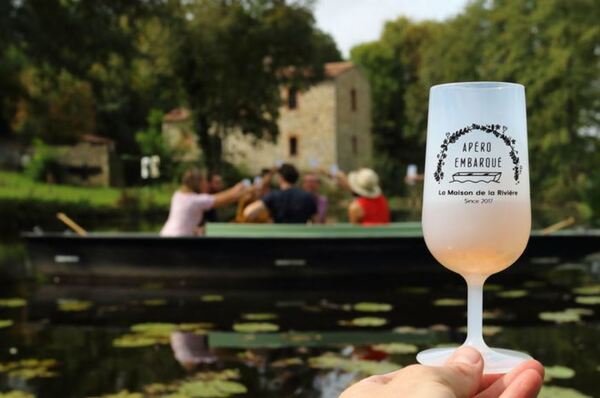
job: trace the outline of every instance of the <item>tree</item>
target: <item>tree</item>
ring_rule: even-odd
[[[340,55],[329,37],[315,28],[313,14],[306,4],[298,2],[288,4],[279,0],[265,1],[220,1],[200,0],[180,10],[187,22],[182,24],[175,62],[177,74],[183,81],[188,103],[193,111],[200,143],[208,166],[215,169],[220,162],[220,139],[234,128],[257,137],[274,139],[277,135],[277,124],[281,85],[286,84],[301,87],[319,79],[322,74],[322,64],[330,57],[336,57]]]
[[[407,165],[411,163],[424,164],[424,132],[426,128],[426,113],[423,113],[427,100],[427,90],[421,81],[420,71],[422,60],[422,52],[437,24],[428,22],[416,24],[405,18],[401,18],[395,21],[386,23],[382,36],[380,40],[355,47],[351,52],[351,59],[366,72],[372,87],[373,109],[373,129],[376,166],[389,191],[399,193],[403,191],[402,183]]]

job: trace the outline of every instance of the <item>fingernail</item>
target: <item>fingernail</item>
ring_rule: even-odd
[[[467,347],[462,347],[456,351],[452,358],[452,362],[465,363],[463,364],[473,365],[477,364],[481,360],[481,356],[479,352],[473,348]]]

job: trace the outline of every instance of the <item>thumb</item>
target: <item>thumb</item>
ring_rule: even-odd
[[[441,374],[443,381],[455,394],[457,398],[465,398],[472,397],[478,391],[482,376],[484,363],[481,354],[475,349],[468,346],[463,346],[456,350],[455,352],[442,368]]]

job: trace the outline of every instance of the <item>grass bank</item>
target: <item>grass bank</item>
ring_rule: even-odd
[[[164,220],[168,211],[169,203],[174,187],[167,185],[127,189],[80,187],[55,184],[46,184],[33,181],[23,175],[12,172],[0,172],[0,237],[13,238],[23,231],[32,230],[35,226],[49,231],[62,231],[66,227],[56,219],[56,212],[64,212],[74,219],[85,228],[92,230],[156,230]]]

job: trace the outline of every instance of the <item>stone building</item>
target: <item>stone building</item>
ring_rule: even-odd
[[[294,163],[299,169],[309,169],[315,162],[327,170],[333,164],[337,164],[343,171],[371,165],[372,155],[371,116],[371,95],[369,81],[352,62],[337,62],[325,64],[325,80],[303,91],[288,87],[282,87],[282,105],[278,122],[279,132],[276,142],[261,140],[245,135],[240,132],[232,132],[222,141],[223,157],[232,163],[241,166],[254,173],[259,172],[261,168],[270,167],[280,161]],[[163,124],[163,133],[171,146],[181,146],[183,140],[189,143],[190,117],[184,110],[175,110],[166,115]]]

